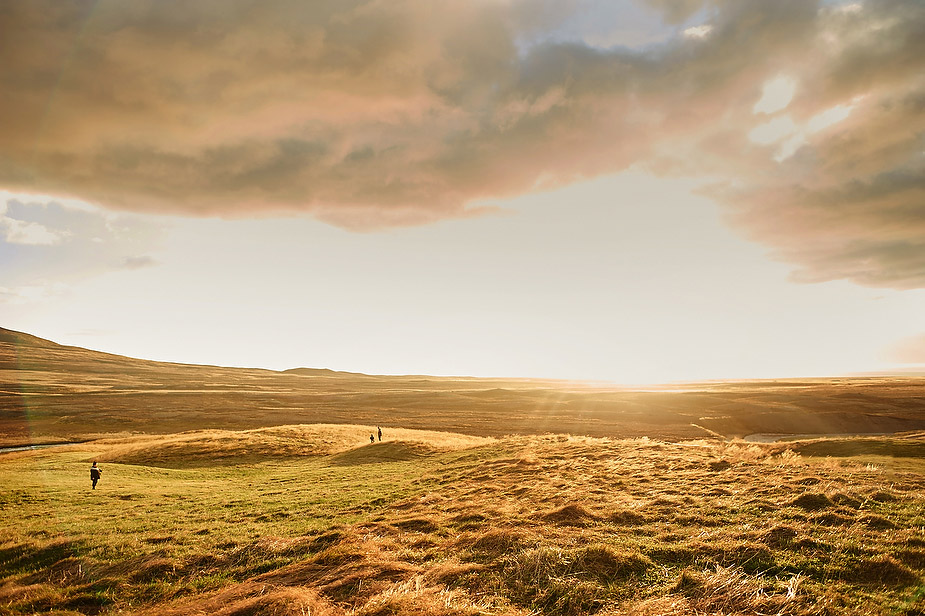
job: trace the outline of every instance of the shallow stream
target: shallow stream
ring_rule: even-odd
[[[827,433],[805,434],[756,433],[745,436],[743,439],[748,442],[763,443],[769,443],[800,440],[827,438],[841,438],[861,437],[884,436],[891,433]]]
[[[0,454],[22,451],[34,450],[47,448],[68,445],[75,443],[55,443],[53,444],[44,444],[10,447],[0,447]]]

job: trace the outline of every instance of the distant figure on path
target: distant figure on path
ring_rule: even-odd
[[[370,441],[371,443],[375,443],[375,436],[372,434],[370,434]]]
[[[90,471],[90,476],[92,483],[92,489],[95,490],[97,483],[100,478],[102,473],[101,469],[97,466],[97,462],[95,460],[92,464]]]
[[[378,433],[378,439],[381,443],[382,439],[382,432],[381,427],[377,427]]]

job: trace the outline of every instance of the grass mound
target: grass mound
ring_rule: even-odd
[[[812,523],[827,526],[850,526],[855,522],[854,518],[834,512],[827,512],[815,515],[814,515],[809,518]]]
[[[309,614],[316,616],[342,616],[344,611],[323,598],[315,591],[302,587],[278,586],[249,582],[235,585],[223,591],[206,598],[198,597],[177,602],[170,606],[162,606],[140,612],[138,616],[199,616],[203,614],[212,614],[216,616],[302,616]]]
[[[825,439],[799,442],[788,446],[793,450],[803,455],[821,457],[885,456],[900,458],[925,458],[925,433],[918,433],[903,438],[891,437],[860,437],[841,439]]]
[[[420,430],[392,429],[386,442],[369,443],[370,428],[364,426],[315,424],[311,425],[283,426],[240,431],[214,430],[200,430],[171,435],[142,436],[104,440],[93,443],[100,451],[94,457],[101,462],[129,464],[167,468],[191,468],[220,465],[236,465],[285,458],[315,457],[343,454],[340,458],[333,458],[331,463],[354,464],[395,460],[410,460],[433,451],[449,451],[473,447],[489,443],[492,439]]]
[[[377,464],[385,462],[404,461],[409,461],[421,458],[437,450],[428,444],[411,442],[388,442],[371,444],[334,455],[329,458],[329,464],[349,466],[367,464]]]
[[[459,594],[436,588],[422,588],[418,585],[412,583],[401,585],[384,593],[355,612],[357,616],[480,616],[486,613],[479,605],[473,605]]]
[[[886,583],[902,585],[908,585],[920,580],[920,576],[915,573],[903,564],[890,556],[881,554],[862,558],[850,563],[840,570],[840,574],[842,578],[856,583],[878,585]]]
[[[620,550],[605,544],[595,544],[578,550],[574,555],[574,568],[602,580],[608,581],[632,575],[639,575],[643,573],[654,564],[647,556],[627,550]]]
[[[439,525],[432,519],[420,517],[400,519],[393,522],[392,525],[403,531],[409,532],[430,533],[439,530]]]
[[[789,505],[809,511],[816,511],[833,506],[833,502],[825,494],[815,493],[804,493],[792,501]]]
[[[878,515],[865,515],[860,518],[859,522],[869,527],[869,528],[882,530],[895,529],[896,525],[888,519]]]
[[[585,613],[601,606],[603,597],[602,588],[577,574],[572,556],[568,551],[552,547],[541,547],[521,551],[502,560],[498,573],[499,584],[504,586],[502,592],[518,605],[542,613],[571,615]]]
[[[608,517],[609,520],[615,524],[629,526],[639,526],[648,523],[649,519],[644,515],[632,509],[620,509],[611,513]]]
[[[505,529],[492,529],[483,533],[460,537],[459,543],[460,547],[466,547],[476,554],[485,557],[491,560],[505,555],[529,542],[528,537],[522,532]]]
[[[769,545],[776,546],[784,546],[790,543],[799,535],[799,531],[794,527],[787,525],[778,525],[765,532],[764,539]]]
[[[542,515],[542,518],[550,523],[567,526],[583,526],[599,517],[591,512],[580,504],[571,503],[548,512]]]
[[[128,578],[134,582],[153,582],[163,578],[176,571],[176,562],[171,559],[156,556],[140,563],[128,573]]]
[[[833,503],[854,509],[858,509],[861,505],[861,500],[844,493],[836,493],[831,498]]]
[[[748,574],[740,568],[717,566],[713,572],[705,571],[691,575],[691,581],[680,586],[686,598],[686,607],[694,614],[706,613],[727,614],[797,614],[802,612],[796,591],[800,578],[794,577],[784,584]]]

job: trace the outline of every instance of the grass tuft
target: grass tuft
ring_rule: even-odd
[[[882,491],[876,491],[868,497],[871,500],[878,503],[887,503],[894,502],[899,499],[893,494],[888,492]]]
[[[437,531],[439,527],[433,520],[425,518],[410,518],[406,519],[402,519],[392,522],[392,525],[404,531],[409,531],[423,533],[429,533]]]
[[[860,500],[844,493],[836,493],[831,498],[832,502],[836,504],[854,509],[858,509],[862,504]]]
[[[569,526],[583,526],[599,517],[593,514],[580,504],[572,503],[546,513],[542,516],[545,520],[554,524]]]
[[[176,573],[177,567],[175,562],[171,559],[160,557],[155,557],[140,564],[132,571],[128,574],[128,578],[134,582],[152,582]]]
[[[876,585],[885,583],[903,585],[908,585],[920,580],[920,576],[889,555],[882,554],[873,556],[861,558],[849,564],[842,569],[841,574],[842,579],[861,584]]]
[[[725,568],[717,566],[714,572],[704,573],[700,583],[691,587],[686,593],[694,613],[747,614],[784,614],[789,612],[787,604],[793,601],[795,595],[788,589],[780,588],[762,577],[749,575],[742,570],[734,567]]]
[[[512,550],[525,545],[525,535],[520,532],[504,529],[492,529],[480,534],[468,537],[463,536],[460,540],[460,546],[467,546],[475,553],[492,558],[496,558],[508,553]]]
[[[895,529],[897,525],[882,516],[874,515],[865,515],[860,518],[859,522],[872,529],[883,530]]]
[[[815,524],[826,526],[850,526],[855,522],[854,518],[845,516],[834,512],[827,512],[810,517],[810,521]]]
[[[655,564],[648,557],[642,554],[625,550],[618,550],[611,546],[603,544],[595,544],[576,551],[574,558],[573,569],[583,574],[587,574],[604,581],[611,581],[615,579],[635,575],[640,575]]]
[[[833,502],[825,494],[817,493],[804,493],[789,503],[792,506],[800,508],[809,511],[817,511],[828,507],[833,506]]]
[[[765,542],[772,546],[781,547],[790,544],[799,534],[799,530],[789,525],[777,525],[767,531],[764,537]]]
[[[611,522],[615,524],[627,526],[639,526],[647,524],[649,520],[647,517],[635,510],[629,509],[620,509],[611,513],[607,519]]]

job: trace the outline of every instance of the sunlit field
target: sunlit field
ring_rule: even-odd
[[[534,435],[548,433],[614,438],[648,437],[670,440],[811,434],[879,434],[925,430],[925,378],[876,377],[692,383],[638,390],[609,384],[519,379],[488,379],[417,376],[381,376],[307,369],[283,371],[189,365],[147,361],[59,345],[30,335],[0,329],[0,447],[97,439],[114,435],[171,434],[204,429],[242,430],[301,424],[350,424],[439,431],[478,436]]]
[[[925,5],[925,0],[362,0],[330,1],[0,0],[0,408],[0,616],[925,616]]]
[[[925,422],[921,379],[863,378],[685,384],[642,391],[598,384],[527,380],[373,376],[304,369],[284,372],[149,362],[60,345],[3,329],[0,343],[0,446],[48,444],[47,448],[0,454],[0,614],[297,616],[674,614],[909,615],[925,614]],[[97,489],[90,489],[89,468],[93,460],[104,470]]]
[[[370,444],[366,426],[292,426],[244,432],[216,431],[116,439],[3,455],[0,611],[5,614],[223,614],[227,615],[372,614],[921,614],[925,604],[925,441],[920,434],[900,438],[802,442],[768,445],[713,441],[663,442],[646,439],[613,440],[559,435],[478,438],[435,432],[386,431],[384,441]],[[96,459],[105,472],[96,490],[91,490],[87,468]]]

